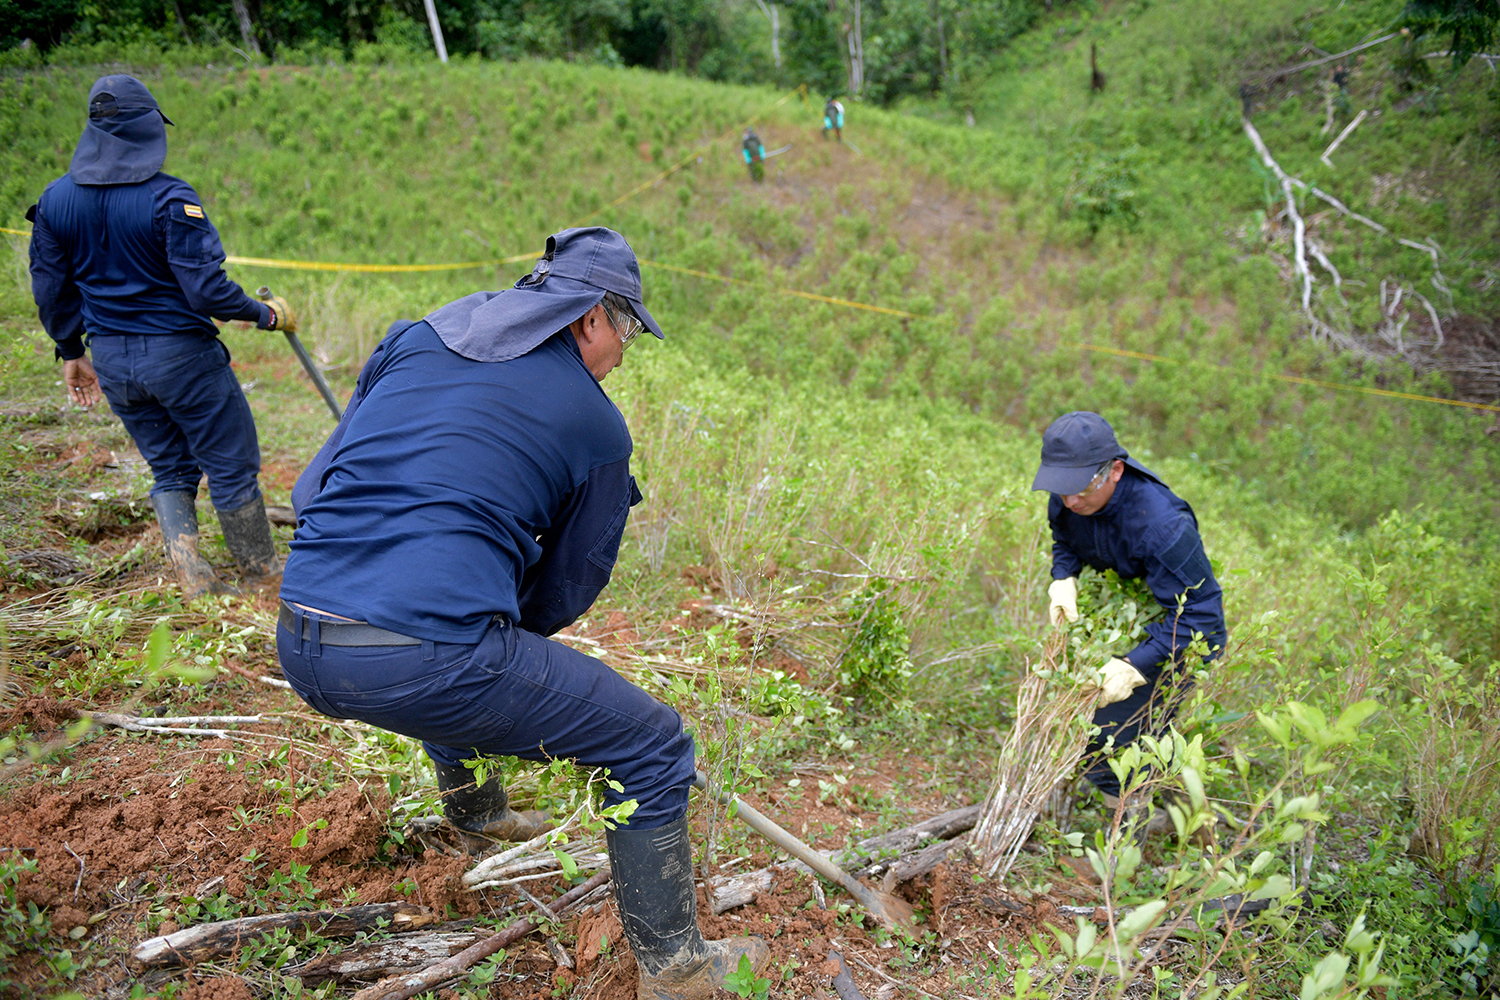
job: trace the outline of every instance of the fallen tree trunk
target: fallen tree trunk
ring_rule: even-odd
[[[143,941],[130,953],[132,961],[142,967],[168,966],[191,963],[230,953],[253,940],[277,930],[310,931],[326,937],[350,937],[362,931],[390,930],[395,931],[413,930],[436,922],[437,918],[428,908],[404,902],[361,905],[333,910],[305,911],[248,917],[198,925]]]
[[[405,1000],[464,973],[469,968],[527,934],[543,922],[537,917],[526,917],[513,923],[501,931],[418,973],[385,980],[356,993],[353,1000]],[[607,868],[562,895],[550,905],[549,909],[556,914],[609,881],[610,873]]]
[[[308,987],[332,980],[342,983],[354,980],[368,981],[415,972],[452,956],[483,939],[487,934],[470,930],[418,932],[396,938],[357,945],[336,954],[321,955],[301,964],[286,967],[283,971],[300,979]]]

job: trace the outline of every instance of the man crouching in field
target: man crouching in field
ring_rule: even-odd
[[[694,745],[678,714],[594,659],[547,637],[585,613],[609,579],[630,507],[642,499],[628,468],[633,445],[625,420],[600,385],[644,327],[664,336],[644,306],[637,259],[618,232],[586,227],[549,236],[543,260],[511,289],[471,294],[415,322],[395,323],[364,367],[349,409],[293,491],[299,521],[283,580],[278,649],[284,675],[301,697],[325,715],[359,720],[421,740],[434,763],[449,821],[461,830],[521,840],[542,832],[545,816],[512,811],[497,779],[476,788],[463,761],[479,753],[607,767],[624,791],[606,791],[606,804],[637,802],[629,824],[606,834],[618,908],[640,969],[640,998],[708,998],[747,954],[758,970],[769,957],[759,937],[706,942],[698,929],[686,806],[694,773]]]
[[[1146,637],[1125,655],[1111,658],[1101,669],[1102,697],[1093,721],[1101,730],[1089,744],[1087,777],[1099,789],[1111,811],[1119,805],[1120,783],[1102,755],[1110,739],[1119,748],[1145,733],[1165,732],[1188,673],[1183,659],[1196,634],[1202,636],[1213,658],[1223,646],[1226,634],[1221,590],[1204,549],[1193,509],[1148,469],[1133,459],[1119,444],[1109,423],[1097,413],[1078,411],[1060,416],[1044,433],[1041,463],[1032,488],[1050,492],[1048,516],[1054,542],[1048,617],[1055,623],[1078,620],[1077,577],[1085,563],[1097,570],[1114,570],[1122,579],[1143,579],[1165,612],[1165,617],[1146,626]]]

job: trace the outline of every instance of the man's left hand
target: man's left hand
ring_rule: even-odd
[[[1109,705],[1125,700],[1137,688],[1147,683],[1146,678],[1127,660],[1116,657],[1110,659],[1100,672],[1101,705]]]
[[[97,376],[90,360],[86,355],[80,358],[63,361],[64,384],[67,388],[69,399],[73,404],[87,408],[91,408],[99,402],[102,397]]]
[[[279,296],[270,296],[261,300],[270,310],[269,324],[266,329],[277,331],[284,331],[290,333],[295,333],[299,330],[296,315],[286,300]]]

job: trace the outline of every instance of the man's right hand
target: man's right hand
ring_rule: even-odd
[[[1053,581],[1048,590],[1049,602],[1048,617],[1050,622],[1055,625],[1077,622],[1080,616],[1077,607],[1077,577],[1070,577]]]
[[[279,296],[271,296],[261,301],[271,310],[270,321],[266,329],[277,331],[283,331],[293,333],[297,332],[298,326],[295,314],[285,299]]]
[[[102,397],[96,373],[89,358],[83,355],[79,358],[64,361],[64,383],[67,389],[70,402],[79,406],[90,408],[97,404]]]

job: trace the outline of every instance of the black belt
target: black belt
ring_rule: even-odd
[[[346,647],[369,646],[401,646],[422,645],[422,640],[374,626],[366,622],[342,621],[319,617],[314,613],[304,612],[300,639],[311,641],[311,621],[318,621],[319,644]],[[295,615],[300,611],[283,601],[280,606],[278,621],[280,626],[295,635]]]

